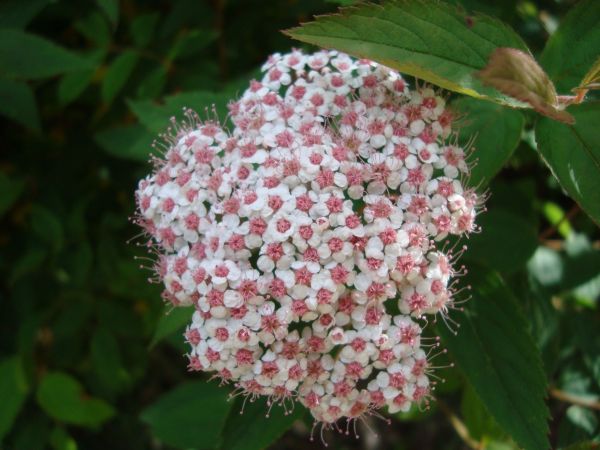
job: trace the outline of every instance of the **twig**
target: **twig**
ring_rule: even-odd
[[[564,402],[574,405],[597,410],[600,410],[600,402],[594,400],[590,400],[582,397],[570,394],[555,388],[550,388],[550,394],[552,397]]]
[[[463,441],[468,447],[474,450],[482,450],[482,444],[471,437],[468,430],[466,426],[453,412],[442,400],[438,399],[436,401],[440,409],[446,416],[457,434]]]

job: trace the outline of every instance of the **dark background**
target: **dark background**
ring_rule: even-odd
[[[0,91],[0,153],[0,443],[8,450],[141,449],[186,448],[174,444],[182,434],[203,435],[213,433],[210,415],[231,407],[224,430],[233,443],[222,437],[221,448],[255,449],[272,444],[274,449],[301,449],[321,446],[308,440],[312,421],[298,410],[295,424],[274,417],[262,419],[262,409],[253,404],[243,417],[238,415],[240,404],[225,404],[228,388],[193,386],[172,404],[160,404],[149,414],[147,408],[184,381],[205,380],[200,373],[187,374],[181,330],[187,319],[176,312],[166,317],[159,286],[148,283],[150,261],[133,259],[146,253],[136,245],[139,230],[132,223],[135,183],[149,172],[150,143],[184,104],[200,111],[214,103],[222,116],[226,100],[237,96],[270,53],[300,46],[279,31],[338,8],[335,1],[266,0],[80,1],[11,1],[0,2],[0,28],[24,29],[79,54],[90,66],[56,75],[18,79],[33,91],[37,112],[25,106],[26,113],[6,113],[12,98],[5,85]],[[600,358],[598,350],[599,236],[597,228],[560,189],[527,141],[527,135],[506,167],[491,185],[488,209],[503,208],[523,217],[534,231],[526,236],[528,251],[524,263],[507,271],[507,281],[519,296],[542,354],[552,389],[598,402],[600,391]],[[378,438],[359,427],[361,440],[327,433],[330,449],[460,449],[474,446],[459,436],[461,423],[480,448],[501,450],[515,448],[494,423],[457,369],[442,371],[448,381],[430,410],[394,416],[390,427],[381,420],[369,421]],[[499,17],[511,24],[538,53],[573,1],[491,1],[464,0],[463,7]],[[549,398],[551,440],[555,449],[599,437],[598,411],[556,399]],[[483,260],[508,242],[483,229]],[[536,300],[524,281],[531,277],[538,279],[543,295]],[[24,47],[21,55],[23,64],[34,64],[39,55]],[[544,285],[553,270],[559,275]],[[242,439],[231,438],[242,431]]]

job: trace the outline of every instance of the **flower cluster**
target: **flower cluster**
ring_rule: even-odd
[[[354,418],[386,405],[390,412],[402,411],[430,396],[428,356],[423,349],[419,319],[426,314],[445,313],[454,300],[449,280],[453,273],[451,257],[436,244],[450,234],[459,235],[473,231],[478,198],[472,191],[464,189],[461,179],[468,171],[464,151],[452,142],[452,116],[441,97],[429,88],[412,90],[397,72],[367,60],[356,60],[332,50],[308,54],[296,50],[286,55],[274,54],[263,67],[263,81],[252,81],[240,99],[230,105],[231,132],[215,122],[199,122],[189,111],[190,122],[178,130],[154,174],[140,182],[137,197],[140,221],[161,251],[157,269],[165,287],[164,295],[174,306],[195,306],[185,337],[191,346],[190,369],[209,371],[251,396],[266,395],[273,401],[298,400],[310,410],[316,420],[330,424],[343,417]]]

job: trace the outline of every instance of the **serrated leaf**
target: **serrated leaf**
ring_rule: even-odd
[[[558,28],[549,39],[540,58],[540,63],[546,70],[559,92],[567,92],[580,85],[581,81],[598,58],[600,51],[600,3],[596,0],[584,0],[577,3],[568,13],[561,22]]]
[[[569,113],[559,108],[559,100],[554,86],[544,71],[530,54],[513,48],[498,48],[491,54],[488,64],[478,74],[484,84],[491,86],[512,97],[529,105],[538,112],[555,120],[566,123],[573,123],[574,119]]]
[[[260,450],[265,449],[273,443],[297,420],[301,419],[306,413],[306,409],[297,403],[291,412],[286,414],[281,406],[274,406],[270,409],[265,399],[261,398],[254,402],[247,402],[242,406],[244,398],[235,402],[223,431],[223,439],[220,449],[225,450]],[[269,411],[269,416],[265,417]]]
[[[568,111],[576,118],[576,123],[572,125],[557,123],[542,117],[536,125],[535,132],[539,153],[561,185],[568,193],[596,223],[600,225],[600,191],[597,186],[600,178],[600,141],[598,137],[598,125],[600,121],[600,102],[591,102],[578,105],[569,106]]]
[[[141,419],[150,425],[153,433],[160,441],[171,446],[185,448],[211,449],[218,445],[223,427],[232,404],[226,400],[227,396],[227,390],[219,387],[216,383],[211,383],[204,381],[197,381],[183,384],[161,396],[158,400],[142,412]]]
[[[537,235],[535,226],[518,215],[510,211],[492,207],[488,212],[481,214],[478,218],[478,224],[481,228],[482,232],[469,236],[467,258],[477,261],[505,274],[512,273],[524,267],[537,248]]]
[[[148,131],[141,126],[137,125],[131,126],[120,126],[99,132],[94,135],[95,142],[105,151],[110,154],[119,158],[143,162],[148,162],[154,152],[152,146],[154,138]]]
[[[2,442],[3,438],[10,429],[15,419],[22,407],[28,393],[28,388],[20,361],[17,355],[0,361],[0,397],[2,400],[2,408],[0,408],[0,442]]]
[[[103,79],[101,89],[101,95],[104,102],[111,103],[115,97],[123,87],[129,78],[139,59],[139,53],[132,50],[126,50],[114,59],[111,63]]]
[[[48,414],[58,420],[75,425],[90,427],[96,427],[111,418],[115,413],[114,409],[102,399],[91,397],[85,394],[81,385],[76,379],[67,374],[60,372],[49,372],[42,379],[37,391],[37,400],[42,409]]]
[[[89,61],[72,52],[67,50],[44,38],[18,30],[0,29],[0,73],[8,77],[29,79],[46,78],[62,73],[86,69],[90,67]]]
[[[542,368],[540,354],[527,330],[527,323],[516,299],[497,273],[472,264],[465,282],[471,284],[473,297],[466,305],[464,313],[453,314],[452,318],[461,325],[456,335],[443,326],[437,326],[440,336],[487,409],[501,428],[526,450],[543,450],[549,448],[547,421],[549,413],[544,401],[547,382]]]
[[[149,346],[152,347],[162,340],[178,331],[182,331],[185,325],[191,322],[193,311],[189,308],[178,307],[171,310],[161,316],[158,322],[152,339]]]
[[[316,20],[284,32],[295,39],[328,48],[333,48],[358,57],[368,58],[392,68],[456,92],[513,106],[524,106],[520,103],[493,88],[484,86],[474,73],[484,68],[492,51],[498,47],[510,47],[526,50],[526,45],[514,31],[498,20],[482,15],[470,15],[453,6],[432,0],[398,0],[385,2],[381,5],[365,4],[341,9],[338,15],[317,16]]]
[[[33,130],[40,131],[40,124],[38,110],[33,91],[28,84],[20,81],[11,80],[0,76],[0,114],[1,114]]]
[[[473,152],[471,156],[474,166],[468,178],[468,184],[477,187],[485,187],[509,159],[519,143],[524,125],[524,117],[522,113],[516,110],[503,107],[493,103],[466,97],[462,97],[452,102],[451,107],[465,116],[459,131],[459,139],[462,146],[472,142]]]

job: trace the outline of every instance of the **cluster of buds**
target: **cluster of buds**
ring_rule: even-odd
[[[165,286],[164,297],[175,306],[195,306],[185,337],[191,346],[189,368],[210,372],[250,396],[268,396],[273,403],[297,400],[307,407],[318,422],[333,423],[342,418],[356,418],[387,405],[389,412],[407,411],[413,403],[425,402],[431,393],[428,355],[421,340],[422,318],[429,314],[446,314],[454,299],[449,279],[455,274],[451,258],[438,244],[449,235],[459,235],[473,231],[478,199],[473,191],[465,189],[461,181],[470,169],[451,129],[452,117],[442,97],[428,87],[412,90],[397,72],[367,60],[356,60],[332,50],[308,54],[295,51],[284,55],[274,54],[263,67],[263,81],[252,81],[240,99],[230,105],[231,132],[212,120],[202,122],[188,110],[188,122],[171,135],[164,158],[159,161],[153,174],[140,182],[137,194],[139,220],[159,249],[158,273]]]

